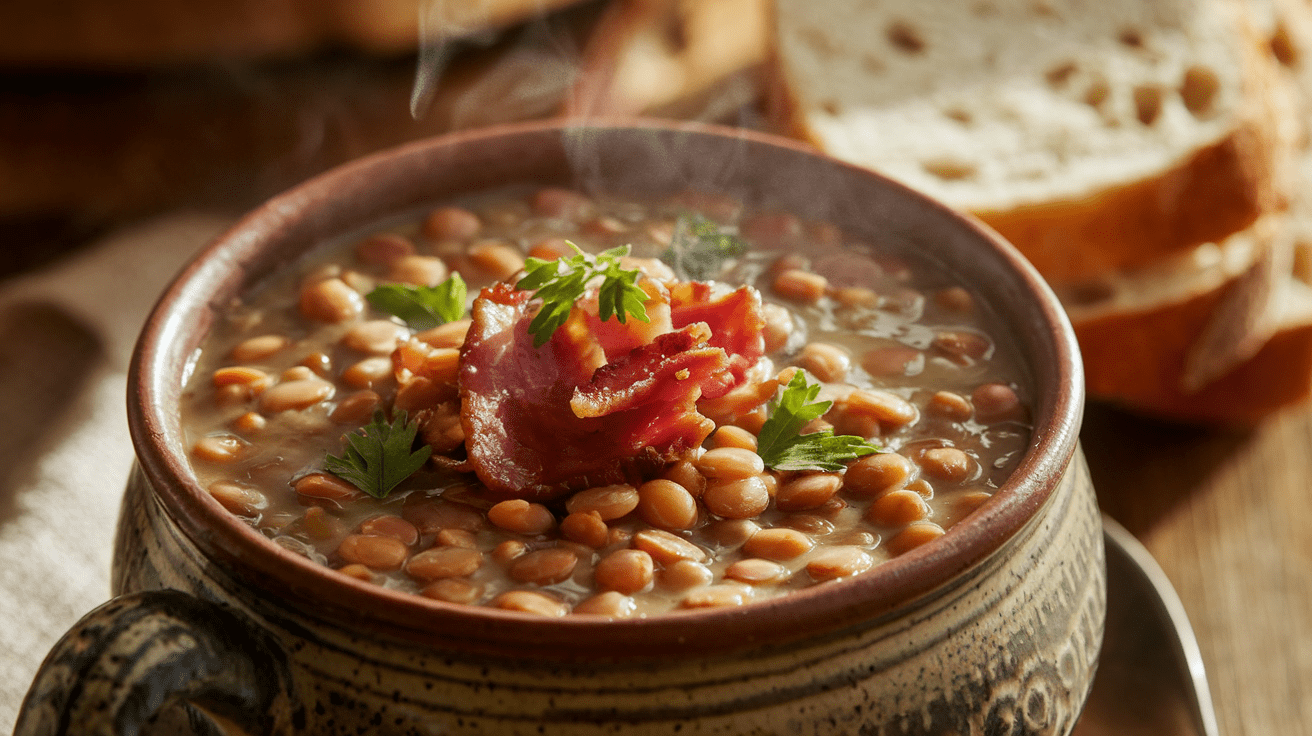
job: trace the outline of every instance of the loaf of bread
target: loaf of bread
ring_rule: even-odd
[[[786,130],[839,157],[881,171],[955,207],[975,213],[1009,239],[1050,279],[1067,282],[1144,264],[1238,232],[1278,205],[1286,190],[1276,173],[1281,101],[1274,99],[1273,67],[1233,0],[1111,0],[1095,3],[1066,0],[987,0],[953,3],[891,2],[858,6],[820,0],[778,0],[771,115]]]

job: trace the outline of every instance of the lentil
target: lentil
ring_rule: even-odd
[[[409,555],[405,544],[392,537],[361,534],[354,534],[346,537],[339,546],[337,552],[338,556],[349,563],[361,564],[373,570],[385,571],[399,569]]]
[[[775,495],[775,506],[782,511],[796,511],[819,508],[837,493],[843,481],[841,476],[835,473],[817,473],[799,477],[781,485]]]
[[[555,525],[554,517],[545,506],[520,499],[512,499],[497,503],[488,510],[487,517],[492,524],[503,529],[525,535],[535,535],[544,533]]]
[[[738,447],[722,447],[706,451],[695,463],[697,470],[708,479],[723,480],[741,480],[761,474],[765,468],[762,458],[754,451]]]
[[[684,487],[673,481],[662,479],[655,479],[644,484],[638,488],[638,511],[643,520],[657,528],[669,530],[689,529],[695,525],[698,517],[697,501]]]
[[[289,344],[289,340],[284,336],[275,334],[261,335],[245,339],[234,347],[229,354],[232,359],[239,363],[249,363],[263,360],[272,356],[282,350]]]
[[[467,240],[477,235],[483,225],[476,214],[466,209],[459,207],[448,206],[435,209],[425,218],[421,227],[421,231],[425,238],[436,241],[449,239],[462,240]]]
[[[761,476],[752,476],[735,480],[719,481],[709,484],[702,498],[702,502],[710,512],[718,516],[731,519],[748,519],[757,516],[769,506],[770,496],[767,485]]]
[[[878,498],[869,506],[866,517],[870,522],[887,527],[899,527],[925,518],[928,512],[925,502],[917,492],[909,490],[900,490],[890,492]]]
[[[754,453],[757,448],[757,438],[756,434],[741,427],[730,425],[724,425],[717,428],[710,438],[710,442],[714,448],[728,447],[744,449]]]
[[[845,546],[834,546],[817,554],[806,564],[806,572],[817,581],[827,581],[859,574],[873,566],[874,560],[868,552],[857,547]]]
[[[597,563],[594,574],[598,587],[604,590],[611,590],[626,594],[633,594],[646,588],[653,582],[654,564],[651,555],[644,551],[636,549],[624,549],[613,552]]]
[[[928,521],[918,521],[909,525],[892,538],[887,545],[890,553],[896,556],[904,553],[944,535],[944,529],[934,522]]]
[[[432,256],[408,255],[397,259],[391,263],[388,275],[388,280],[412,285],[432,287],[438,285],[448,278],[448,269],[442,260]]]
[[[483,592],[482,586],[467,580],[456,578],[443,578],[435,581],[421,589],[421,594],[427,597],[447,602],[468,605],[477,603]]]
[[[414,245],[408,238],[392,233],[383,233],[368,237],[357,245],[355,249],[355,256],[360,262],[370,265],[389,265],[396,260],[404,256],[412,255],[416,252]]]
[[[603,521],[608,521],[622,517],[637,508],[639,501],[639,494],[633,486],[625,483],[588,489],[575,494],[567,501],[566,508],[571,513],[576,513],[592,511],[598,514]]]
[[[776,562],[754,558],[748,558],[736,562],[729,566],[724,574],[726,578],[753,585],[770,584],[780,582],[788,576],[788,570]]]
[[[508,565],[508,572],[511,578],[522,583],[533,583],[539,585],[547,585],[563,581],[571,575],[578,561],[578,557],[571,550],[556,548],[546,548],[532,551],[517,557]]]
[[[843,348],[827,343],[812,342],[807,344],[802,350],[799,359],[801,366],[813,374],[820,380],[826,382],[838,382],[845,381],[851,366],[851,357]]]
[[[813,548],[814,543],[808,535],[795,529],[781,528],[773,528],[759,530],[743,543],[743,550],[747,555],[778,561],[791,560],[804,554]]]
[[[315,377],[284,381],[264,391],[260,398],[260,411],[267,414],[304,409],[331,398],[335,392],[334,384]]]
[[[701,586],[708,585],[714,580],[714,573],[706,566],[697,562],[689,560],[678,560],[664,566],[659,573],[659,581],[661,586],[667,589],[675,591],[682,591]]]
[[[625,618],[633,615],[637,610],[637,603],[632,597],[611,589],[584,600],[574,607],[572,614],[605,616],[611,618]]]
[[[567,605],[562,601],[540,592],[519,590],[511,590],[497,596],[490,602],[493,607],[548,617],[561,617],[567,614],[569,610]]]
[[[595,548],[605,547],[609,540],[609,528],[598,512],[589,511],[569,513],[560,523],[560,531],[566,539]]]
[[[300,300],[300,311],[307,319],[324,322],[337,323],[349,321],[361,315],[364,310],[364,298],[339,278],[330,278],[312,283],[302,290]]]
[[[506,280],[524,268],[525,260],[522,254],[515,248],[505,243],[494,241],[482,241],[471,246],[469,250],[469,257],[472,263],[495,280]]]

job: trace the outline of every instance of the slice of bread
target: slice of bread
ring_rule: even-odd
[[[584,51],[579,76],[563,112],[567,116],[595,116],[606,117],[640,115],[718,120],[757,100],[759,93],[758,70],[765,58],[768,33],[767,14],[768,0],[613,0],[599,21]]]
[[[1273,332],[1278,310],[1275,302],[1277,286],[1289,272],[1292,247],[1288,217],[1269,214],[1253,226],[1217,244],[1205,244],[1192,251],[1131,272],[1117,273],[1089,282],[1053,286],[1082,340],[1090,389],[1109,396],[1123,394],[1122,384],[1141,388],[1142,375],[1161,375],[1163,380],[1186,391],[1196,391],[1253,355]],[[1132,342],[1137,346],[1133,351],[1124,347]],[[1113,344],[1101,345],[1102,337]],[[1104,354],[1112,360],[1098,360]]]
[[[974,212],[1013,242],[1052,281],[1071,282],[1137,266],[1237,233],[1283,203],[1287,186],[1277,169],[1282,144],[1278,125],[1284,105],[1273,64],[1238,3],[1231,0],[1110,0],[1094,3],[1071,0],[980,0],[952,3],[891,2],[855,4],[830,0],[776,0],[769,115],[787,131],[810,140],[829,153],[885,173],[958,208]]]
[[[1283,73],[1295,89],[1296,116],[1303,121],[1312,121],[1312,4],[1302,0],[1248,0],[1247,7],[1260,34],[1266,39],[1270,56],[1281,66]],[[1290,206],[1294,230],[1294,274],[1303,281],[1312,284],[1312,197],[1294,198]],[[1298,144],[1303,153],[1295,159],[1295,177],[1302,187],[1312,183],[1312,130],[1305,125]]]
[[[1174,420],[1255,424],[1276,410],[1307,399],[1312,392],[1312,288],[1289,276],[1278,283],[1277,320],[1271,334],[1252,355],[1201,388],[1190,391],[1181,383],[1186,357],[1197,338],[1190,338],[1191,329],[1201,333],[1225,293],[1223,289],[1198,295],[1168,309],[1129,316],[1111,316],[1076,326],[1086,363],[1090,395],[1118,403],[1136,411]]]
[[[1312,289],[1289,275],[1293,241],[1293,223],[1287,215],[1273,214],[1217,245],[1209,244],[1147,268],[1102,279],[1095,284],[1058,288],[1082,348],[1089,394],[1143,412],[1174,420],[1252,423],[1279,408],[1307,398],[1312,388]]]

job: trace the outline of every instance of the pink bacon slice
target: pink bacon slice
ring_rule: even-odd
[[[483,483],[496,495],[541,500],[562,496],[584,488],[637,479],[700,445],[715,425],[696,411],[696,401],[707,391],[722,393],[734,384],[730,358],[724,350],[708,343],[714,339],[712,328],[698,322],[657,336],[609,362],[589,328],[587,310],[579,310],[538,350],[527,330],[533,314],[529,294],[504,283],[485,288],[473,305],[471,326],[461,353],[460,381],[461,413],[470,465]]]

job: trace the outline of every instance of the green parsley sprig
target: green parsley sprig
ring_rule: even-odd
[[[757,451],[767,466],[777,470],[813,470],[834,471],[843,470],[843,463],[877,452],[879,448],[860,437],[849,435],[834,436],[832,428],[800,435],[800,430],[808,423],[824,414],[832,405],[831,401],[814,402],[822,385],[808,383],[804,371],[798,369],[777,400],[772,400],[769,406],[769,416],[759,434]]]
[[[745,240],[723,229],[715,222],[697,213],[686,213],[677,217],[671,244],[661,257],[679,276],[694,280],[707,280],[718,276],[723,269],[726,261],[746,253],[750,246]]]
[[[369,495],[379,499],[385,498],[396,486],[420,469],[432,454],[432,448],[426,444],[415,450],[414,443],[419,427],[418,421],[411,422],[404,411],[398,411],[392,422],[388,423],[381,410],[376,410],[371,423],[345,436],[348,445],[342,457],[327,455],[323,465],[327,471],[352,484]]]
[[[466,311],[467,286],[459,273],[454,273],[446,281],[434,287],[416,286],[401,284],[382,284],[372,291],[365,297],[375,308],[402,319],[414,330],[421,331],[461,319]]]
[[[548,342],[554,332],[567,321],[575,302],[584,294],[588,284],[599,276],[603,279],[598,294],[600,320],[606,321],[613,316],[622,324],[631,316],[643,322],[649,321],[644,304],[650,297],[636,285],[640,272],[621,268],[620,259],[630,253],[630,247],[626,245],[608,250],[594,256],[583,251],[574,244],[566,241],[577,255],[555,260],[546,260],[530,257],[525,260],[526,275],[516,283],[516,289],[533,291],[534,298],[542,299],[542,307],[529,324],[529,331],[534,337],[534,347],[540,347]]]

